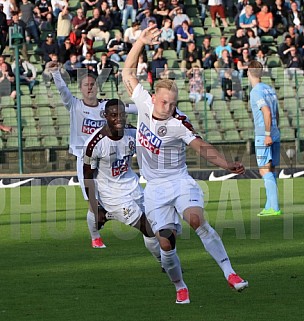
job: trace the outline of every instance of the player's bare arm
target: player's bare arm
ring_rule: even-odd
[[[265,146],[269,146],[272,145],[273,142],[271,136],[270,137],[271,129],[271,123],[272,119],[271,112],[270,108],[268,106],[264,106],[261,108],[261,112],[262,110],[265,126],[265,138],[264,142]]]
[[[126,59],[122,74],[124,84],[128,92],[129,96],[132,96],[134,90],[138,83],[138,79],[136,77],[136,70],[138,63],[139,57],[145,45],[152,45],[159,44],[158,38],[162,32],[154,25],[143,31],[138,39],[134,44]]]
[[[199,153],[201,157],[205,158],[207,161],[211,163],[224,169],[230,170],[232,172],[238,174],[242,174],[246,171],[244,167],[241,163],[237,162],[229,162],[225,159],[223,155],[218,152],[214,147],[200,138],[196,138],[191,142],[189,146]]]

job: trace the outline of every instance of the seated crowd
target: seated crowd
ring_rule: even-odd
[[[302,1],[280,0],[256,0],[250,4],[248,0],[239,0],[236,5],[231,1],[225,1],[225,8],[222,0],[197,1],[197,6],[200,10],[201,27],[205,27],[205,38],[197,37],[191,15],[187,13],[189,6],[181,0],[159,0],[154,3],[150,0],[126,0],[122,1],[110,0],[85,0],[76,7],[72,7],[68,0],[24,0],[15,2],[15,0],[0,0],[0,85],[0,96],[16,97],[14,71],[16,67],[10,65],[2,54],[8,44],[8,28],[17,24],[26,41],[20,49],[22,57],[19,62],[21,83],[28,85],[30,94],[33,95],[33,88],[38,83],[36,69],[29,61],[27,49],[30,42],[38,45],[44,68],[50,61],[59,60],[63,70],[72,80],[76,80],[78,69],[84,68],[100,76],[103,81],[109,77],[118,84],[119,72],[133,44],[143,29],[155,23],[162,31],[158,45],[147,46],[139,62],[137,73],[141,80],[150,82],[152,90],[155,78],[175,77],[168,65],[168,61],[164,53],[168,50],[176,51],[180,71],[183,77],[189,80],[189,97],[193,102],[206,98],[210,106],[214,97],[198,82],[203,76],[203,69],[216,68],[223,91],[223,99],[231,99],[235,91],[231,90],[231,81],[238,87],[247,75],[248,64],[254,58],[263,63],[267,72],[267,55],[270,49],[263,44],[261,37],[268,36],[276,38],[281,36],[282,42],[277,44],[277,52],[283,62],[289,70],[288,76],[292,77],[295,71],[303,71],[304,39],[304,15],[302,11]],[[209,14],[211,18],[211,28],[219,28],[221,36],[210,36],[204,22]],[[226,29],[229,23],[235,25],[235,33],[227,37]],[[47,85],[51,80],[50,75],[44,70],[42,79]],[[99,43],[103,50],[96,50]],[[216,27],[218,15],[220,25]],[[131,25],[127,22],[131,18]]]

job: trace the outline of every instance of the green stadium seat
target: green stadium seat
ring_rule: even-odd
[[[63,125],[59,127],[59,136],[66,136],[70,134],[70,127],[65,125]]]
[[[22,133],[23,137],[33,136],[37,138],[38,137],[38,133],[37,128],[36,126],[30,126],[32,125],[23,127]]]
[[[230,129],[232,130],[228,130],[224,132],[224,137],[225,141],[240,141],[240,137],[239,134],[237,130],[234,130]]]
[[[58,116],[56,120],[56,125],[59,126],[69,126],[70,124],[70,116],[68,115],[60,115],[62,116]]]
[[[18,148],[18,137],[12,136],[8,136],[6,144],[7,149],[8,148]]]
[[[223,119],[221,119],[220,125],[222,129],[226,130],[235,129],[236,129],[236,125],[233,119],[225,118]]]
[[[2,108],[1,111],[2,118],[15,118],[17,117],[16,110],[15,108],[11,107],[5,107],[7,108]]]
[[[196,6],[192,6],[190,7],[186,7],[186,12],[190,19],[190,21],[192,17],[196,17],[199,13],[197,8]]]
[[[108,50],[107,49],[107,44],[103,41],[105,40],[95,40],[93,44],[93,48],[94,52],[99,52]]]
[[[176,61],[177,57],[177,54],[175,50],[173,50],[167,49],[169,50],[164,50],[163,53],[163,57],[167,59],[175,59]]]
[[[195,27],[202,27],[202,22],[200,17],[191,17],[192,26]]]
[[[22,145],[26,148],[40,147],[41,145],[41,144],[40,140],[36,137],[27,137],[25,140],[24,144]]]
[[[43,138],[41,144],[44,147],[58,147],[59,145],[59,143],[57,137],[53,136],[46,136],[44,137]]]
[[[17,126],[17,120],[16,115],[14,118],[8,117],[4,117],[3,119],[3,123],[8,126]]]
[[[42,136],[56,136],[56,131],[53,125],[43,125],[45,126],[40,126],[39,129],[39,134]]]
[[[255,139],[254,138],[254,130],[252,129],[248,129],[241,131],[241,136],[243,140],[247,140],[246,141],[250,139],[251,140]]]
[[[282,141],[287,140],[294,140],[295,138],[295,133],[294,129],[285,127],[286,128],[281,128],[280,132],[281,134],[281,139]]]
[[[205,34],[213,37],[218,36],[216,37],[221,37],[222,35],[220,28],[216,27],[208,27],[205,33]]]
[[[289,117],[283,116],[285,115],[280,115],[279,122],[279,128],[288,127],[290,127],[290,122],[288,118]]]
[[[210,142],[218,142],[223,141],[223,138],[220,132],[218,131],[210,131],[206,132],[204,136],[207,141]]]
[[[206,35],[205,34],[205,32],[204,27],[203,29],[200,25],[200,27],[193,27],[194,31],[194,33],[195,37],[202,36]]]
[[[249,118],[245,119],[247,118],[242,118],[238,120],[238,128],[241,129],[253,129],[253,123],[252,119]]]
[[[281,57],[275,56],[269,56],[266,63],[268,68],[273,68],[282,67],[282,62],[280,58]]]
[[[69,135],[65,135],[61,137],[61,144],[59,145],[64,146],[68,146],[69,144]]]

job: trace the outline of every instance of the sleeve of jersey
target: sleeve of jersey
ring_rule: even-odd
[[[144,104],[147,102],[151,101],[151,97],[148,91],[144,89],[142,85],[139,83],[138,83],[133,92],[132,97],[131,97],[135,104],[139,112],[141,112],[142,109],[143,111],[144,106],[149,106],[149,104]]]
[[[52,74],[55,85],[59,92],[60,93],[63,104],[65,105],[68,110],[70,110],[73,104],[73,102],[74,98],[63,79],[62,79],[61,75],[59,71],[53,71]]]
[[[127,114],[136,114],[136,115],[138,114],[138,110],[136,104],[126,104],[126,106],[125,110]]]
[[[253,104],[254,102],[259,110],[260,109],[265,106],[267,106],[267,104],[262,93],[260,92],[255,92],[252,97]]]
[[[92,169],[96,169],[97,167],[97,163],[96,140],[94,143],[94,138],[96,134],[93,133],[87,140],[84,146],[83,151],[83,162],[85,165],[89,165],[91,168]]]

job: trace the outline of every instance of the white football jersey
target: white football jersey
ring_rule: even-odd
[[[116,141],[112,140],[108,137],[101,134],[101,128],[94,132],[85,143],[84,154],[84,163],[90,165],[92,169],[97,169],[97,173],[95,179],[97,186],[99,195],[102,201],[107,203],[111,199],[123,198],[128,195],[129,195],[138,188],[139,182],[138,175],[132,170],[131,166],[132,158],[135,153],[136,147],[136,129],[132,127],[124,129],[124,135],[120,140]]]
[[[86,106],[83,102],[83,100],[79,99],[72,95],[66,84],[62,78],[59,71],[52,72],[55,85],[60,93],[62,101],[64,105],[70,113],[70,131],[69,152],[77,157],[81,157],[83,148],[85,142],[92,133],[97,129],[103,126],[106,122],[106,121],[103,115],[106,102],[107,104],[108,99],[100,100],[98,105],[95,107],[90,106]],[[130,105],[126,104],[126,113],[138,113],[135,105]]]
[[[187,118],[187,117],[176,110],[174,115],[166,120],[157,120],[152,118],[153,108],[152,99],[148,91],[144,89],[139,82],[133,93],[132,99],[137,106],[138,112],[137,135],[136,146],[138,163],[141,173],[146,180],[160,179],[164,178],[171,180],[188,176],[186,161],[186,144],[190,144],[197,136]]]

